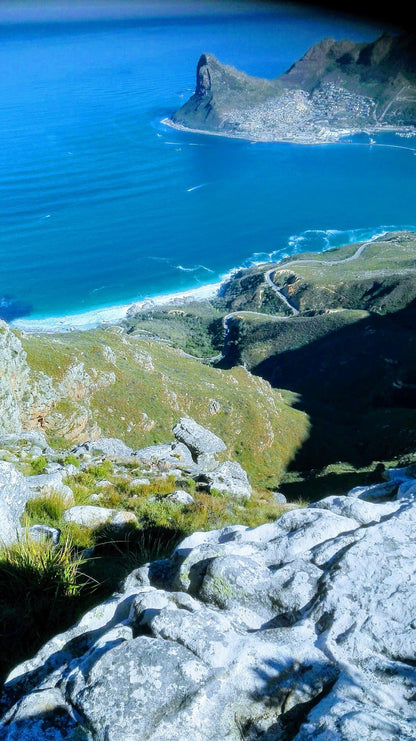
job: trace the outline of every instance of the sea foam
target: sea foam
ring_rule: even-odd
[[[10,322],[10,326],[29,332],[50,332],[93,329],[99,326],[114,323],[126,318],[128,312],[154,306],[165,305],[184,300],[199,300],[211,298],[217,295],[222,283],[230,277],[231,272],[223,276],[223,280],[215,283],[202,285],[192,289],[149,297],[138,301],[105,307],[100,307],[83,312],[51,317],[27,317]]]

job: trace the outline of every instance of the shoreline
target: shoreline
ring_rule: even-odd
[[[224,132],[191,128],[175,122],[171,119],[167,117],[161,120],[161,123],[173,129],[187,133],[203,134],[205,135],[221,137],[228,139],[232,139],[244,141],[252,143],[282,143],[309,146],[312,145],[339,143],[340,138],[347,136],[352,136],[361,132],[355,132],[351,130],[346,130],[340,133],[337,139],[319,139],[307,141],[303,140],[280,138],[258,138]]]
[[[274,258],[275,252],[265,253],[254,253],[249,261],[232,268],[220,276],[215,282],[203,284],[199,286],[146,297],[139,300],[129,300],[122,303],[96,307],[81,311],[73,311],[66,314],[50,316],[36,315],[18,318],[8,322],[9,328],[29,333],[43,334],[73,331],[83,331],[115,325],[127,318],[131,311],[178,304],[179,302],[208,300],[217,297],[221,287],[238,271],[256,265],[276,265],[301,252],[324,253],[345,245],[366,242],[386,233],[405,230],[416,231],[416,225],[379,225],[375,227],[358,227],[344,230],[330,229],[311,229],[290,238],[289,245],[292,250]],[[325,241],[320,249],[303,249],[305,235],[323,234]],[[336,244],[331,244],[330,237],[336,237]],[[263,255],[269,259],[258,259]]]
[[[16,319],[9,322],[9,327],[29,333],[51,333],[73,331],[84,331],[104,326],[114,325],[126,318],[131,310],[135,309],[139,310],[147,307],[164,306],[182,301],[201,300],[212,298],[216,296],[221,286],[234,271],[230,271],[221,280],[211,284],[205,284],[199,287],[170,293],[146,297],[145,299],[91,309],[81,312],[75,312],[57,316],[25,318]]]
[[[396,145],[391,145],[380,143],[374,141],[364,142],[357,142],[345,140],[345,137],[353,137],[361,135],[367,135],[370,137],[380,134],[392,134],[405,137],[416,137],[416,130],[413,132],[409,132],[409,127],[402,127],[400,128],[387,126],[370,130],[362,130],[346,129],[339,132],[330,132],[334,138],[315,138],[311,137],[310,140],[291,138],[259,138],[223,132],[191,128],[175,122],[167,116],[159,122],[173,129],[187,133],[202,134],[210,136],[214,136],[244,141],[251,143],[288,144],[303,146],[313,146],[318,145],[333,144],[394,147]],[[397,148],[407,149],[415,152],[414,148],[397,145]]]

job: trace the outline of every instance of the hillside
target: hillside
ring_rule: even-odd
[[[410,576],[416,449],[416,235],[399,231],[323,253],[301,253],[279,263],[259,265],[235,273],[214,300],[174,302],[166,308],[133,309],[123,323],[82,332],[28,334],[0,325],[0,677],[20,661],[29,661],[10,673],[3,696],[0,734],[43,733],[45,721],[87,740],[100,739],[102,722],[115,724],[109,738],[125,738],[118,701],[107,682],[116,652],[124,669],[132,651],[154,640],[169,641],[167,673],[181,677],[195,657],[229,676],[225,707],[232,709],[232,716],[216,712],[212,733],[259,738],[270,732],[282,739],[343,723],[351,740],[365,728],[372,702],[367,707],[364,725],[354,721],[350,736],[347,723],[358,704],[342,695],[350,710],[326,713],[322,698],[338,698],[335,681],[344,677],[345,660],[355,665],[368,655],[358,639],[368,622],[368,594],[385,603],[392,583],[378,587],[389,563],[401,596]],[[239,681],[272,665],[283,644],[288,653],[284,673],[271,672],[291,693],[276,696],[274,679],[241,710]],[[401,710],[386,709],[386,717],[405,739],[410,727],[401,715],[407,704],[407,679],[396,686]],[[406,663],[409,648],[377,648],[391,628],[378,636],[371,655]],[[323,660],[315,635],[333,631],[341,653]],[[252,635],[253,661],[247,672],[238,658]],[[174,698],[168,734],[185,721]],[[316,660],[306,694],[298,695],[299,671],[308,678],[314,656]],[[156,709],[146,735],[162,738]],[[122,689],[127,704],[136,675],[130,675]],[[351,582],[362,610],[349,609]],[[213,708],[223,702],[215,673]],[[70,707],[81,709],[88,728],[76,721]],[[170,650],[181,653],[178,664],[170,664]],[[407,598],[399,607],[407,626]],[[166,644],[157,643],[157,657],[164,657]],[[409,558],[405,564],[401,546],[404,537]],[[105,704],[94,695],[104,686]],[[187,685],[179,707],[190,700]],[[160,630],[158,621],[166,607],[167,617]],[[351,615],[351,625],[345,629],[344,615]],[[366,694],[366,672],[359,682]],[[355,639],[356,618],[363,624]],[[91,655],[97,667],[89,675]],[[67,682],[68,670],[79,678]],[[370,682],[380,681],[378,668]],[[138,721],[149,715],[138,709]],[[77,676],[78,659],[84,668]]]
[[[322,254],[299,254],[277,265],[251,269],[248,274],[238,273],[223,290],[223,297],[229,310],[236,312],[230,317],[223,362],[224,366],[240,363],[275,384],[299,393],[298,406],[310,416],[312,426],[309,438],[295,461],[296,467],[308,469],[342,460],[361,465],[415,450],[416,401],[414,391],[416,376],[414,323],[416,302],[416,242],[414,232],[401,232],[386,235],[364,245],[350,245]],[[284,317],[273,315],[262,316],[269,304],[263,305],[264,276],[268,269],[274,286],[289,302],[296,314]],[[244,312],[241,299],[242,286],[248,281],[257,291],[251,290],[249,308],[257,313]]]
[[[325,39],[314,46],[284,74],[273,80],[254,78],[230,66],[221,64],[212,54],[202,54],[197,65],[195,94],[170,117],[172,125],[206,132],[265,141],[282,140],[310,143],[335,141],[344,135],[364,131],[368,133],[392,129],[404,132],[416,124],[416,44],[412,36],[390,36],[385,34],[372,43],[358,43]]]
[[[59,449],[103,435],[120,438],[133,448],[169,440],[173,426],[181,416],[191,416],[224,439],[228,449],[246,468],[255,486],[275,485],[307,434],[308,422],[306,415],[292,408],[279,391],[241,367],[224,371],[205,365],[163,342],[128,334],[118,327],[80,332],[37,335],[11,332],[4,324],[0,336],[3,373],[0,379],[1,432],[38,429],[46,433],[49,442]]]

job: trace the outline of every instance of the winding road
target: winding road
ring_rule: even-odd
[[[299,310],[294,306],[293,306],[281,290],[277,287],[272,278],[276,272],[284,270],[291,266],[302,264],[333,265],[343,264],[358,259],[366,248],[375,241],[376,237],[373,238],[361,244],[351,256],[338,260],[321,260],[307,259],[293,260],[285,263],[280,267],[273,268],[268,270],[264,273],[264,277],[266,284],[270,286],[283,302],[292,312],[293,315],[299,315]],[[377,236],[377,238],[384,235],[382,234]]]
[[[275,284],[272,277],[277,272],[285,270],[291,266],[296,266],[302,264],[329,265],[339,265],[357,260],[368,246],[385,233],[376,236],[360,245],[354,253],[349,257],[338,260],[324,260],[308,259],[292,260],[280,266],[271,268],[265,271],[264,276],[264,282],[278,295],[281,300],[289,309],[294,317],[299,315],[299,310],[292,304],[281,290]],[[222,320],[224,332],[223,348],[229,332],[228,321],[234,317],[246,314],[264,317],[275,317],[281,320],[290,319],[290,317],[283,317],[279,315],[267,314],[263,312],[242,309],[242,310],[233,311],[225,315]],[[223,352],[211,357],[198,357],[181,350],[182,354],[186,357],[210,364],[220,362],[225,356]],[[158,339],[170,344],[168,340],[153,335],[153,339]],[[138,330],[147,334],[148,330]]]

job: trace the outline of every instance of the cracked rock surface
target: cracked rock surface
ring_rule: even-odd
[[[302,741],[413,741],[416,736],[414,701],[416,690],[416,512],[414,471],[404,470],[376,495],[373,486],[351,491],[351,496],[327,498],[306,509],[288,511],[278,521],[253,529],[237,526],[189,536],[177,548],[171,558],[136,569],[111,598],[86,614],[76,626],[49,641],[34,658],[15,668],[5,684],[0,741],[84,739],[88,741]]]

